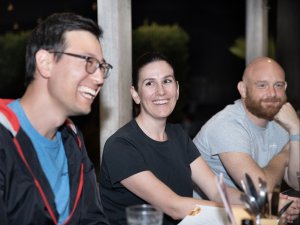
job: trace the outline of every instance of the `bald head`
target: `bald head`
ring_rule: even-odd
[[[244,71],[243,77],[243,81],[246,81],[250,79],[254,79],[259,77],[262,78],[265,76],[268,76],[269,73],[273,74],[277,74],[283,77],[281,78],[284,79],[285,79],[285,74],[283,69],[275,60],[268,57],[260,57],[256,58],[248,64]]]
[[[285,92],[286,90],[287,84],[285,80],[285,74],[283,68],[274,60],[270,58],[266,57],[260,57],[253,60],[246,68],[243,75],[243,80],[238,83],[238,89],[241,95],[241,98],[244,103],[249,114],[261,119],[268,120],[273,120],[274,116],[277,114],[281,107],[286,101],[287,97]]]

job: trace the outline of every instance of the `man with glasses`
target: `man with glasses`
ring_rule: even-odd
[[[284,177],[287,184],[297,190],[300,188],[297,180],[296,175],[299,170],[300,149],[299,138],[300,124],[298,115],[290,103],[287,103],[285,74],[283,69],[275,60],[265,57],[261,57],[252,61],[245,69],[242,81],[238,82],[238,88],[241,98],[225,108],[214,116],[202,127],[200,131],[193,140],[201,154],[216,174],[224,173],[225,182],[229,185],[242,190],[241,180],[245,182],[245,173],[249,174],[255,183],[258,188],[258,178],[265,180],[269,191],[272,191],[276,184],[280,183]],[[290,207],[290,211],[287,215],[287,221],[291,222],[298,216],[300,208],[299,198],[295,198],[294,204]],[[282,196],[282,198],[287,198],[287,196]]]
[[[26,73],[25,82],[27,87],[23,96],[16,100],[0,99],[0,206],[1,224],[30,224],[34,225],[55,224],[109,224],[104,214],[95,177],[94,167],[87,154],[81,133],[68,117],[88,114],[91,110],[91,105],[99,92],[109,74],[112,66],[105,61],[99,39],[102,35],[102,29],[91,20],[72,13],[58,13],[50,16],[33,30],[26,49]]]

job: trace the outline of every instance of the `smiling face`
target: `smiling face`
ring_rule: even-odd
[[[241,86],[240,92],[245,103],[245,105],[248,111],[257,117],[268,120],[273,120],[274,117],[278,112],[287,99],[285,89],[286,91],[286,85],[284,73],[283,69],[273,60],[266,58],[261,58],[249,66],[245,71],[243,83]]]
[[[80,115],[89,113],[91,109],[91,104],[99,92],[104,82],[103,73],[99,68],[93,74],[89,74],[86,70],[86,60],[84,59],[64,54],[61,55],[59,60],[55,59],[53,52],[52,54],[53,60],[49,79],[48,80],[48,92],[55,106],[60,109],[68,116]],[[101,46],[97,38],[92,34],[86,31],[76,31],[78,30],[65,33],[66,45],[64,52],[69,53],[97,58],[100,62],[104,61]]]
[[[131,89],[131,93],[132,97],[136,104],[140,104],[140,112],[139,116],[144,117],[150,117],[153,119],[161,119],[166,120],[167,118],[172,112],[175,107],[177,100],[179,96],[179,89],[178,84],[174,76],[174,72],[171,66],[165,61],[161,60],[157,61],[151,62],[141,68],[138,73],[138,77],[137,90],[133,87]]]

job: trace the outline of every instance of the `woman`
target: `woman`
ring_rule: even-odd
[[[216,205],[218,203],[192,198],[193,182],[212,200],[221,202],[216,185],[215,176],[200,155],[192,141],[179,125],[167,123],[167,119],[175,107],[179,94],[179,85],[175,78],[174,71],[171,63],[160,53],[150,52],[143,55],[137,60],[136,69],[133,75],[133,85],[130,90],[132,98],[139,107],[139,114],[134,119],[121,128],[106,141],[104,148],[100,176],[100,187],[103,204],[111,224],[126,224],[125,208],[130,205],[148,203],[161,209],[165,214],[163,224],[176,224],[190,212],[194,209],[196,204],[209,205]],[[230,188],[231,201],[237,203],[239,198],[239,192]]]

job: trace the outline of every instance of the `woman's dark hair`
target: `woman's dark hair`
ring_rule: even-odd
[[[66,48],[65,37],[65,33],[69,31],[80,30],[88,31],[94,35],[98,39],[102,37],[103,33],[102,28],[99,26],[92,20],[73,13],[56,13],[51,15],[38,25],[32,32],[27,45],[26,50],[26,68],[25,85],[27,86],[33,79],[34,73],[36,69],[36,65],[35,56],[37,52],[41,49],[56,51],[62,51]]]
[[[174,69],[172,62],[165,56],[161,53],[156,51],[150,51],[152,52],[147,52],[138,57],[133,67],[132,84],[136,91],[138,91],[138,86],[139,76],[140,71],[142,68],[150,63],[160,61],[164,61],[166,62]],[[140,113],[140,105],[137,105],[133,100],[133,115],[136,116]]]
[[[156,51],[151,51],[153,52],[147,52],[138,57],[133,67],[132,84],[137,91],[138,89],[139,73],[142,68],[148,64],[153,62],[160,61],[164,61],[168,63],[172,68],[174,68],[172,62],[165,56],[161,53]]]

